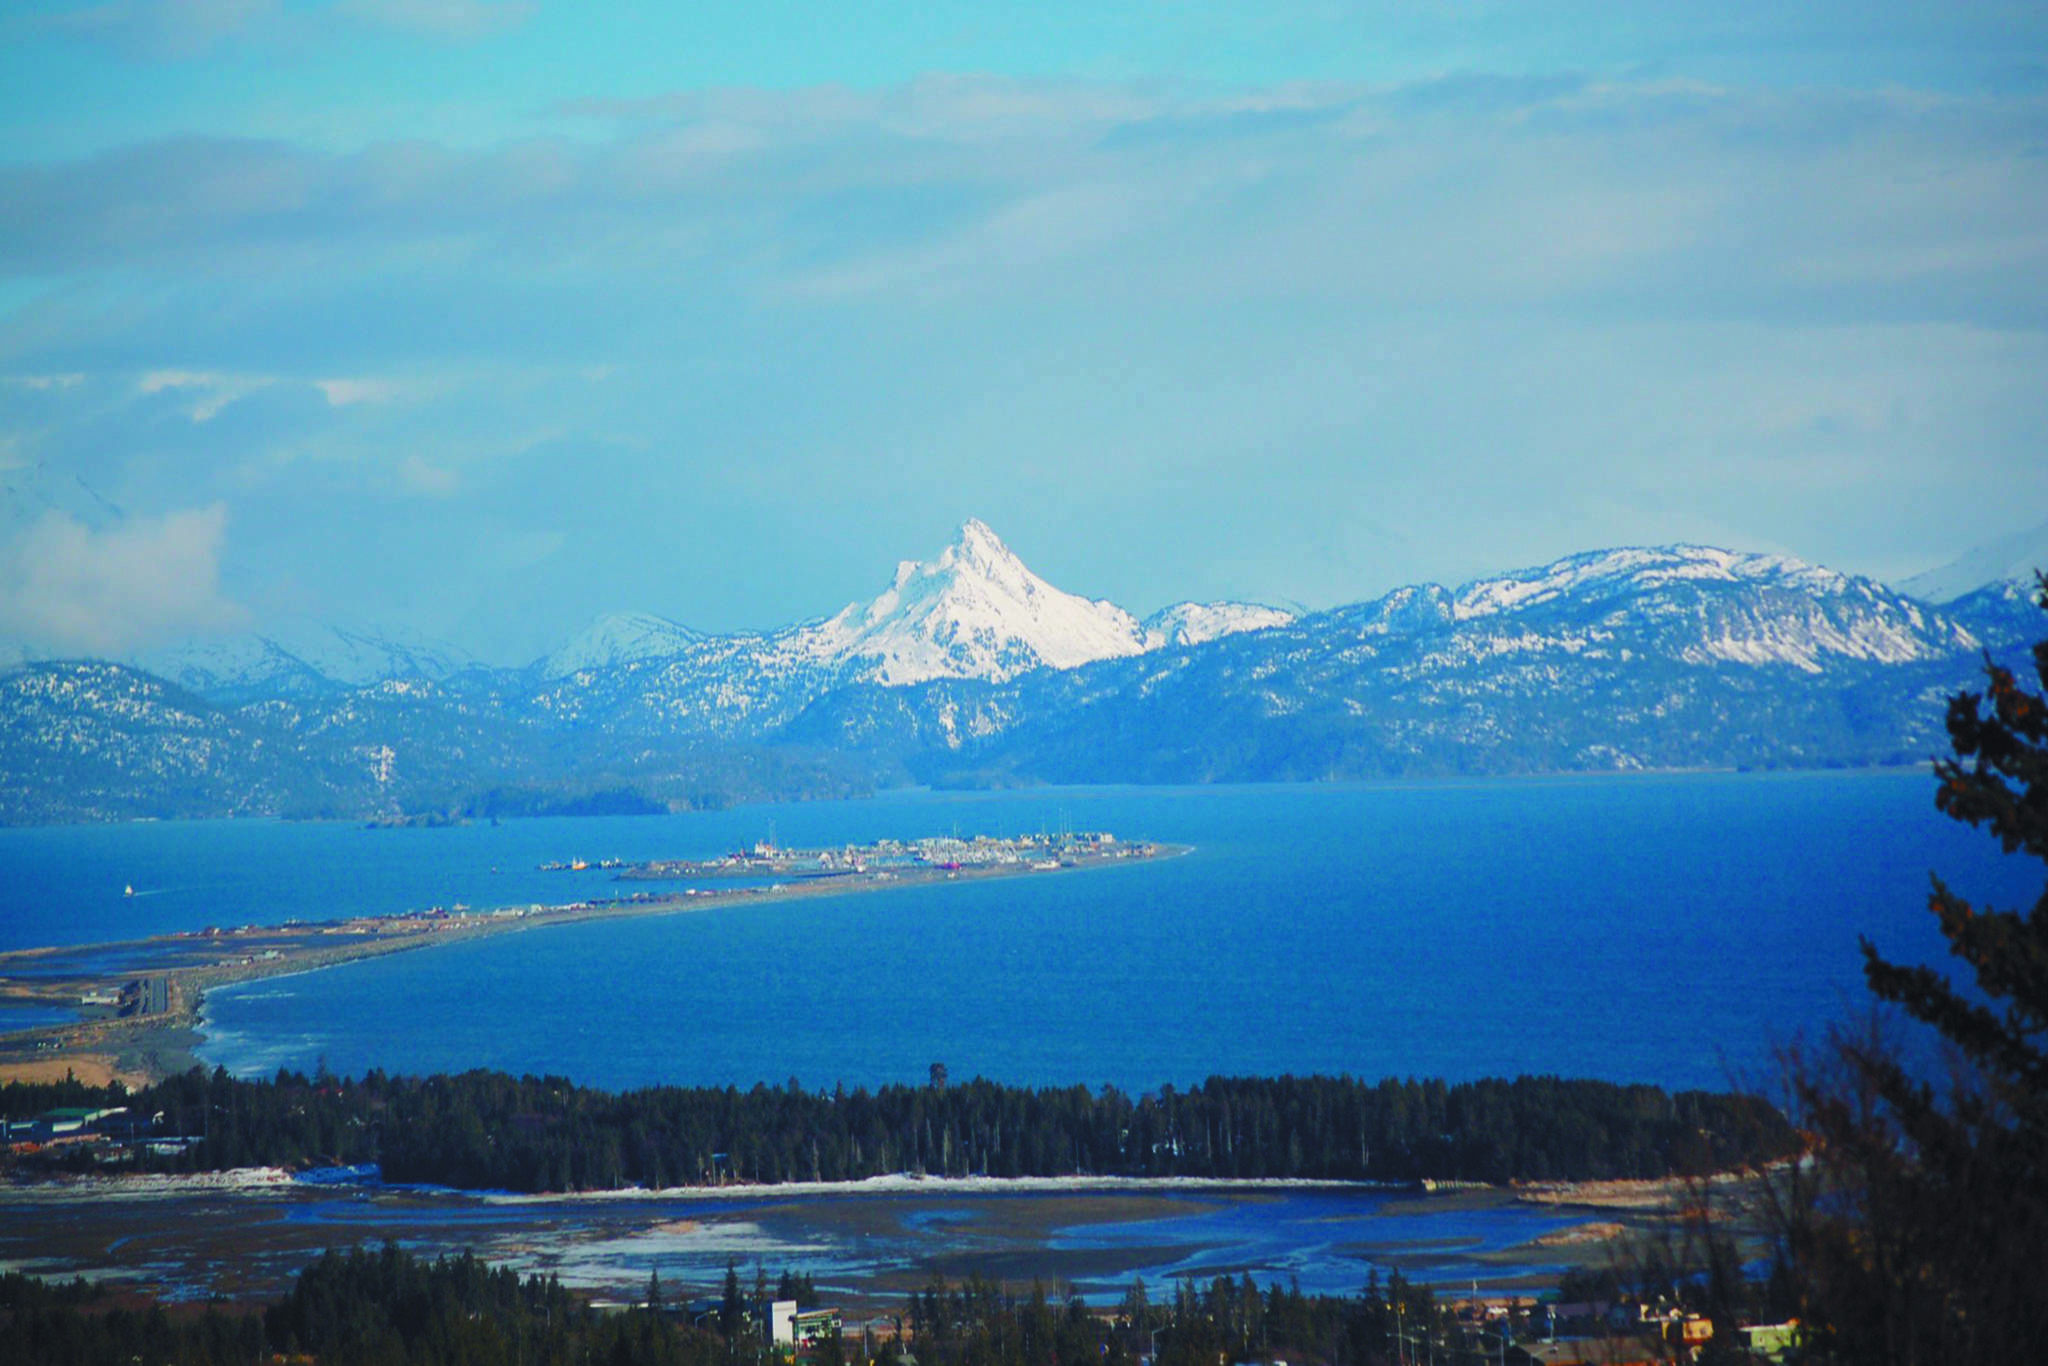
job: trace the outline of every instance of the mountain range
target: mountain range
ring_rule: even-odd
[[[2042,617],[2016,567],[2048,556],[2048,530],[1990,547],[1897,588],[1793,559],[1688,545],[1600,550],[1458,586],[1412,585],[1371,601],[1303,615],[1248,603],[1179,603],[1141,621],[1115,604],[1066,593],[1036,575],[983,523],[971,520],[933,561],[903,563],[878,597],[774,632],[713,635],[644,613],[612,613],[544,657],[515,669],[482,664],[452,646],[314,622],[122,660],[37,661],[0,673],[0,821],[246,814],[368,816],[678,809],[773,797],[843,796],[887,785],[1247,781],[1696,767],[1856,765],[1921,761],[1941,748],[1941,697],[1975,680],[1985,651],[2007,656],[2042,633]]]
[[[363,627],[296,621],[267,633],[182,643],[124,661],[211,697],[302,696],[400,679],[443,681],[468,671],[492,672],[507,686],[536,685],[650,661],[685,660],[685,670],[901,686],[943,678],[976,678],[1000,682],[1037,668],[1066,668],[1173,644],[1195,644],[1239,631],[1288,623],[1295,614],[1268,607],[1238,603],[1178,603],[1141,622],[1116,604],[1062,592],[1028,569],[985,523],[971,519],[933,562],[901,562],[887,590],[868,602],[850,604],[832,616],[771,632],[713,636],[646,612],[614,612],[600,617],[573,639],[520,669],[492,670],[445,642],[401,637]]]

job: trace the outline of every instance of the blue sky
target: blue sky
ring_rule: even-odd
[[[1696,540],[1900,577],[2048,516],[2048,17],[2036,5],[1564,3],[580,6],[474,0],[103,0],[9,6],[0,26],[0,632],[36,651],[118,651],[305,616],[387,624],[520,661],[614,607],[653,610],[708,630],[774,626],[878,591],[896,559],[934,552],[964,517],[981,516],[1054,583],[1147,611],[1184,596],[1331,605],[1612,544]]]

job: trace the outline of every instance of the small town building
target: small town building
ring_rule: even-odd
[[[1520,1344],[1505,1349],[1504,1360],[1512,1366],[1612,1366],[1650,1366],[1668,1361],[1668,1352],[1659,1340],[1632,1335],[1576,1338]]]
[[[791,1329],[797,1349],[801,1351],[828,1339],[837,1338],[841,1333],[842,1313],[836,1308],[816,1308],[794,1313],[791,1322]]]
[[[1773,1324],[1746,1325],[1740,1330],[1744,1347],[1751,1353],[1775,1361],[1781,1360],[1798,1345],[1800,1324],[1796,1320]]]

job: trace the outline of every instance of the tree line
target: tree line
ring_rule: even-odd
[[[419,1078],[370,1073],[354,1079],[281,1070],[271,1079],[245,1080],[197,1069],[135,1092],[68,1083],[0,1087],[0,1111],[19,1118],[53,1106],[127,1106],[140,1117],[162,1113],[164,1131],[201,1137],[180,1155],[136,1155],[141,1166],[163,1170],[377,1163],[388,1180],[531,1192],[791,1181],[843,1181],[904,1172],[934,1175],[1279,1178],[1405,1182],[1632,1178],[1698,1174],[1767,1162],[1795,1152],[1799,1139],[1780,1112],[1761,1097],[1547,1077],[1458,1082],[1330,1077],[1226,1078],[1134,1096],[1113,1087],[1022,1088],[980,1079],[950,1086],[936,1067],[931,1085],[809,1092],[798,1085],[713,1088],[657,1087],[614,1093],[548,1077],[477,1071]]]
[[[0,1366],[84,1366],[141,1361],[169,1366],[242,1366],[281,1361],[349,1362],[367,1366],[763,1366],[777,1360],[746,1308],[731,1268],[720,1309],[697,1324],[664,1303],[656,1277],[644,1304],[601,1312],[550,1277],[518,1275],[464,1253],[428,1261],[387,1242],[380,1250],[329,1251],[302,1271],[283,1298],[266,1306],[123,1307],[84,1281],[56,1285],[14,1272],[0,1277]],[[1538,1330],[1543,1320],[1524,1311],[1511,1321],[1462,1318],[1424,1286],[1372,1271],[1357,1295],[1305,1295],[1297,1286],[1224,1276],[1202,1285],[1185,1278],[1154,1298],[1135,1280],[1113,1311],[1092,1308],[1070,1289],[1054,1294],[1036,1280],[1025,1293],[975,1274],[956,1285],[937,1275],[898,1312],[853,1325],[807,1351],[806,1366],[1134,1366],[1148,1356],[1159,1366],[1213,1366],[1220,1360],[1381,1366],[1404,1359],[1497,1360],[1505,1338]],[[1687,1307],[1706,1307],[1702,1278],[1682,1273],[1673,1284]]]
[[[0,1278],[0,1366],[88,1366],[139,1361],[166,1366],[244,1366],[277,1361],[351,1362],[363,1366],[568,1366],[572,1363],[643,1363],[647,1366],[730,1366],[722,1342],[646,1313],[600,1314],[552,1278],[528,1277],[480,1262],[468,1253],[428,1262],[387,1243],[380,1251],[328,1252],[302,1272],[285,1298],[257,1311],[211,1305],[196,1313],[106,1305],[102,1294],[82,1282],[56,1287],[19,1274]]]

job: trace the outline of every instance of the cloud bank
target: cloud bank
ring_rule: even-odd
[[[33,654],[110,656],[188,635],[220,632],[246,624],[247,613],[220,594],[219,557],[227,521],[227,510],[219,504],[96,530],[61,512],[47,512],[0,556],[0,638],[31,643]]]
[[[2048,104],[2040,95],[1776,88],[1566,75],[1199,89],[1143,83],[932,77],[889,89],[704,90],[562,108],[556,134],[464,147],[397,141],[339,153],[274,139],[173,137],[62,163],[0,165],[0,282],[23,302],[0,316],[0,375],[85,377],[66,388],[0,385],[0,434],[17,460],[78,477],[103,498],[160,519],[200,501],[233,509],[240,573],[223,591],[256,607],[272,584],[515,659],[620,600],[711,628],[774,625],[872,591],[876,568],[935,546],[963,516],[984,516],[1055,582],[1145,609],[1186,594],[1337,603],[1422,577],[1457,578],[1605,543],[1690,539],[1793,552],[1876,573],[1910,573],[1966,547],[1979,490],[1997,486],[2012,506],[2047,506]]]

